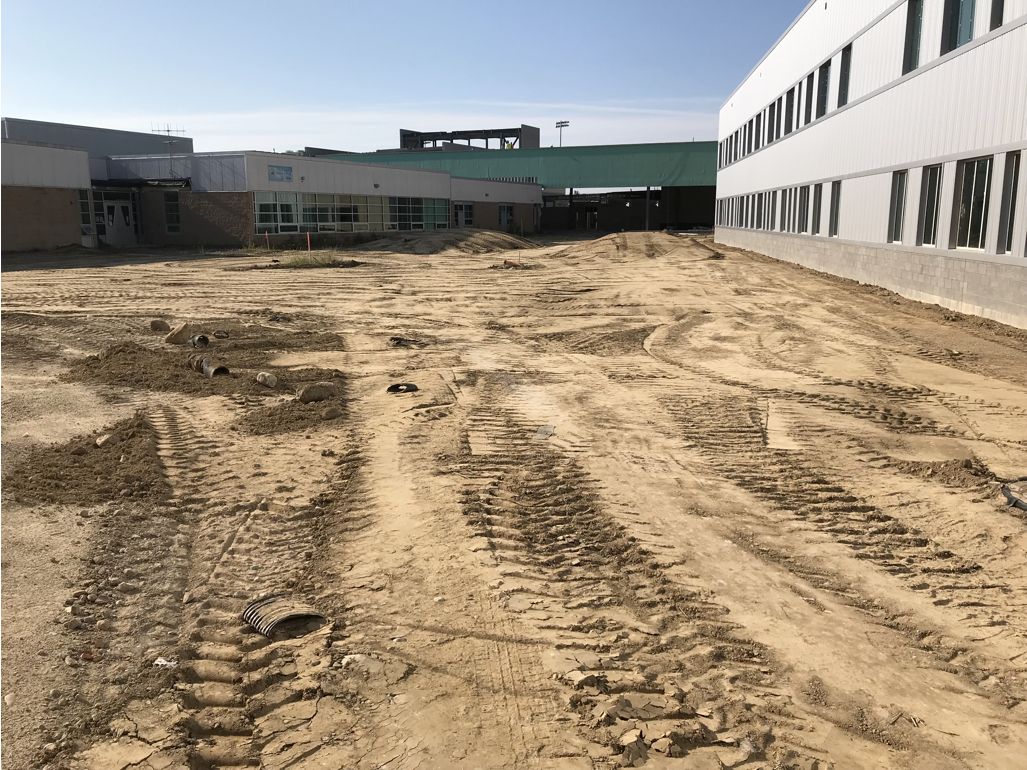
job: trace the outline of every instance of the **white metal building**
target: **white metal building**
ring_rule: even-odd
[[[902,295],[1027,328],[1027,172],[1021,158],[1027,146],[1027,0],[813,0],[720,109],[716,240],[896,291]]]

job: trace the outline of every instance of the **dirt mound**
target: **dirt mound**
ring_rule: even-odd
[[[156,452],[156,436],[152,427],[142,416],[138,416],[118,423],[99,433],[77,437],[64,444],[54,446],[36,445],[25,450],[10,462],[11,469],[3,476],[3,496],[18,502],[88,505],[123,499],[156,501],[167,497],[172,491],[164,476],[162,464]]]
[[[284,261],[274,260],[266,265],[256,265],[243,268],[247,270],[297,269],[332,268],[339,269],[354,268],[365,264],[352,259],[347,260],[313,257],[299,257],[294,259]]]
[[[390,252],[427,255],[448,251],[460,251],[466,253],[481,254],[497,252],[540,248],[539,244],[526,238],[506,233],[465,228],[452,230],[428,231],[421,233],[405,233],[400,236],[386,237],[357,247],[362,251],[386,251]]]
[[[932,462],[918,461],[897,461],[896,466],[904,472],[920,478],[929,478],[947,486],[966,488],[973,488],[995,480],[995,476],[979,458],[974,457],[962,460],[936,461]]]
[[[558,347],[572,350],[576,352],[600,356],[615,356],[635,354],[644,354],[643,342],[655,329],[654,325],[611,331],[604,328],[567,332],[559,332],[540,335],[541,339]]]
[[[304,330],[293,331],[270,327],[232,323],[211,322],[193,325],[197,330],[204,329],[210,338],[210,345],[200,351],[184,345],[153,350],[133,342],[120,342],[103,348],[99,354],[80,360],[61,376],[66,381],[125,387],[135,389],[203,395],[247,394],[264,396],[276,393],[290,393],[298,385],[332,376],[323,370],[291,370],[267,365],[267,361],[284,352],[312,350],[344,350],[343,339],[337,334]],[[228,376],[206,377],[189,366],[189,357],[200,352],[212,361],[227,366],[231,372]],[[274,373],[278,378],[278,385],[271,390],[254,382],[255,369]],[[228,331],[229,338],[220,339],[213,335],[213,329]]]
[[[346,415],[345,384],[340,372],[312,369],[301,372],[305,382],[331,382],[335,387],[335,395],[323,401],[303,403],[298,400],[292,400],[266,407],[252,409],[239,418],[233,429],[239,429],[255,435],[267,435],[310,430],[322,424],[330,424],[343,421]]]

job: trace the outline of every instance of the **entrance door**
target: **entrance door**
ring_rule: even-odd
[[[104,206],[107,244],[117,246],[135,245],[136,239],[131,200],[104,200]]]

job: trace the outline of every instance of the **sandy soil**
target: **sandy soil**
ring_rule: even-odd
[[[268,768],[689,768],[987,770],[1022,768],[1027,751],[1027,512],[1009,506],[1006,495],[1027,495],[1027,333],[686,236],[632,233],[591,240],[530,242],[494,236],[375,243],[328,257],[361,262],[356,267],[259,270],[266,253],[178,261],[168,252],[143,262],[4,273],[2,291],[3,507],[2,766],[99,769]],[[229,333],[203,351],[232,370],[210,380],[185,366],[192,349],[167,345],[149,326],[156,318]],[[250,601],[278,593],[325,617],[265,638],[240,619]],[[318,381],[331,384],[328,401],[301,404],[293,394]],[[261,370],[279,377],[274,389],[254,382]],[[417,392],[386,393],[397,382],[415,383]]]

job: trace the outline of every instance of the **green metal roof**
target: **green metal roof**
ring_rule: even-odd
[[[531,149],[340,154],[327,156],[334,159],[450,172],[453,176],[472,178],[512,178],[535,177],[543,187],[558,188],[651,187],[674,186],[712,186],[716,184],[717,142],[694,142],[589,146]]]

